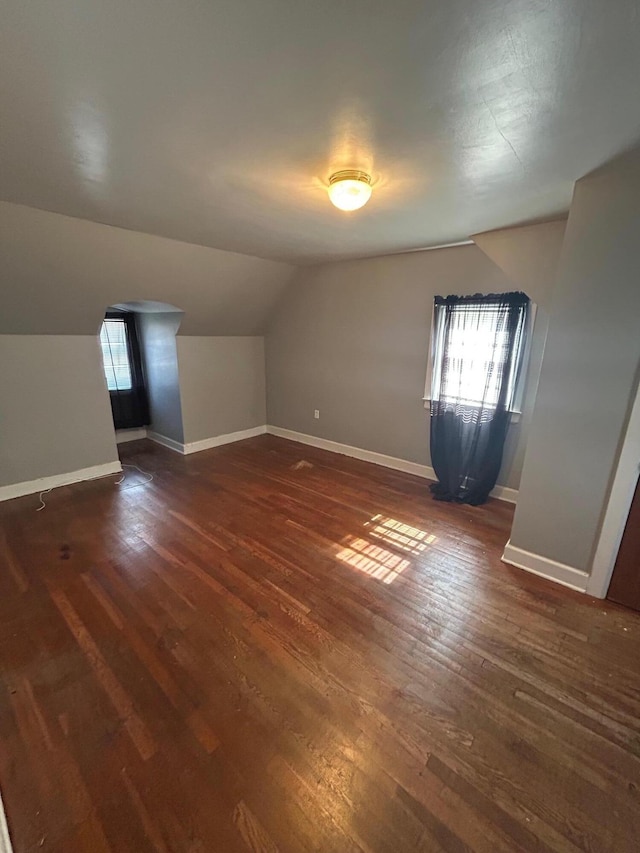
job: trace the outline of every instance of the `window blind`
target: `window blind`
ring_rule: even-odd
[[[126,323],[121,319],[105,319],[102,326],[100,336],[105,374],[109,391],[126,391],[132,389],[132,378],[128,347]]]

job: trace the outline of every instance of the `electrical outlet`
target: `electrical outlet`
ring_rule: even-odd
[[[320,417],[320,411],[317,409],[315,409],[314,412],[314,417],[315,419],[319,419]]]

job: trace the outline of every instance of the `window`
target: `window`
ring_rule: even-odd
[[[146,390],[140,342],[135,313],[111,309],[106,314],[100,332],[100,343],[107,386],[109,393],[114,424],[117,430],[134,428],[148,425],[150,421],[149,403]]]
[[[122,319],[105,319],[102,325],[100,337],[105,374],[109,391],[127,391],[132,389],[132,375],[130,362],[126,322]]]
[[[513,347],[509,347],[509,314],[504,305],[490,297],[465,298],[453,303],[437,297],[435,301],[429,366],[424,400],[440,401],[454,405],[490,408],[497,406],[503,375],[510,376],[506,392],[506,408],[514,413],[520,411],[523,377],[531,313],[530,303],[524,304],[519,311]]]
[[[100,346],[113,417],[113,423],[116,429],[130,429],[147,425],[150,421],[149,400],[145,383],[141,349],[135,312],[110,309],[106,314],[100,330]]]

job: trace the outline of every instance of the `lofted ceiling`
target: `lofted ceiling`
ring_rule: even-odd
[[[200,246],[108,226],[0,201],[0,334],[59,335],[96,335],[108,307],[122,305],[140,311],[163,307],[185,313],[178,332],[182,335],[262,335],[269,317],[295,274],[295,267],[283,263]]]
[[[640,14],[637,0],[232,0],[55,0],[4,0],[0,24],[0,199],[206,246],[297,263],[388,253],[464,240],[471,234],[553,216],[568,210],[574,181],[636,142],[640,136]],[[347,214],[330,206],[325,188],[330,173],[347,166],[371,171],[376,186],[370,204],[359,212]]]

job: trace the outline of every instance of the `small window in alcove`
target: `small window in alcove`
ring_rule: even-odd
[[[107,312],[100,331],[100,341],[106,381],[110,396],[114,425],[117,430],[146,426],[150,422],[148,401],[138,335],[135,313],[130,311]]]

